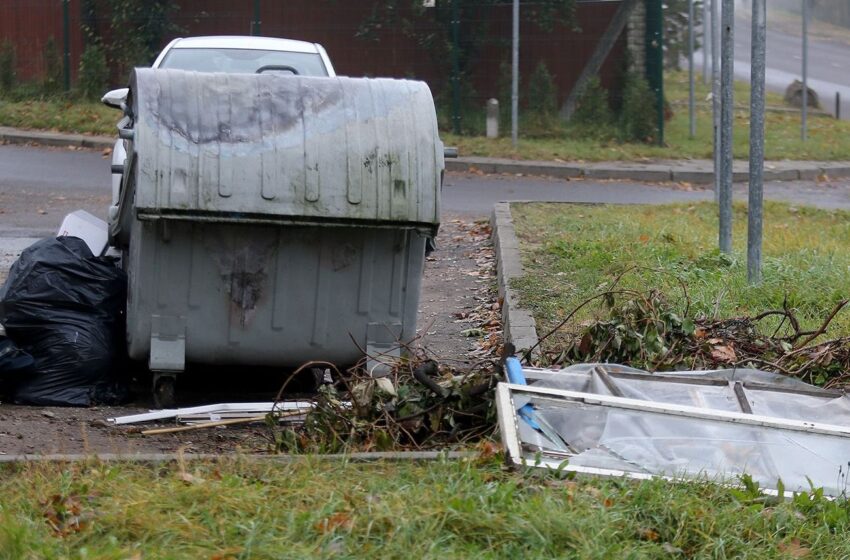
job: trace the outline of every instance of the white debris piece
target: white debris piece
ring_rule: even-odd
[[[215,421],[225,419],[250,417],[270,412],[274,410],[287,411],[301,410],[308,411],[313,408],[314,403],[307,401],[282,401],[277,403],[271,402],[237,403],[222,403],[183,408],[158,410],[138,414],[106,419],[110,424],[119,425],[139,423],[174,418],[178,420],[195,421]]]

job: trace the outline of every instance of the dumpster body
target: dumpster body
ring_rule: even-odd
[[[317,358],[343,366],[355,363],[366,353],[385,351],[414,337],[426,239],[437,234],[443,158],[431,93],[424,83],[401,80],[296,77],[268,74],[242,75],[135,69],[131,82],[129,105],[132,127],[122,132],[128,148],[117,215],[110,225],[111,242],[125,251],[124,265],[129,275],[127,318],[128,348],[132,359],[147,359],[153,372],[180,372],[189,363],[294,366]]]

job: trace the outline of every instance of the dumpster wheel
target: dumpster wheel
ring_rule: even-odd
[[[165,372],[153,372],[153,383],[152,390],[155,407],[160,409],[167,408],[173,408],[176,404],[176,374]]]

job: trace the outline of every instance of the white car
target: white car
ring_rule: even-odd
[[[152,68],[175,69],[205,72],[245,73],[280,72],[310,76],[336,76],[335,71],[324,48],[320,44],[286,39],[248,36],[207,36],[174,39],[163,50],[152,64]],[[112,157],[112,204],[109,210],[110,222],[117,215],[121,181],[121,175],[126,157],[125,141],[120,139],[115,142]],[[108,92],[101,100],[106,105],[123,110],[128,93],[127,87]],[[117,124],[120,131],[129,122],[126,117]]]

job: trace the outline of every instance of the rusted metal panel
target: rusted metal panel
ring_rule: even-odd
[[[212,74],[167,70],[136,69],[130,86],[135,116],[133,150],[138,156],[135,205],[139,217],[247,221],[288,220],[327,223],[402,225],[435,231],[439,223],[439,199],[443,154],[432,97],[426,83],[404,80],[301,77],[275,74]]]

